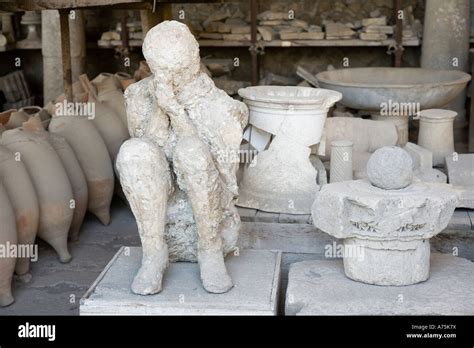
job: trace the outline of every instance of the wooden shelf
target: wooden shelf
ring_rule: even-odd
[[[15,44],[8,44],[5,46],[0,46],[0,52],[4,52],[11,51],[15,49]]]
[[[257,43],[264,47],[385,47],[396,44],[394,39],[389,39],[381,41],[369,41],[357,39],[335,40],[294,40],[288,41],[284,40],[260,41]],[[200,47],[250,47],[250,41],[239,41],[217,40],[203,39],[205,40],[198,40]],[[99,48],[113,48],[121,45],[122,44],[120,40],[113,40],[109,43],[99,41],[98,44]],[[420,39],[411,39],[403,41],[403,46],[415,47],[420,45]],[[129,45],[132,47],[142,47],[142,40],[130,40]]]
[[[325,39],[321,40],[285,40],[263,41],[264,47],[333,47],[368,47],[387,46],[395,44],[395,39],[389,39],[381,41],[370,41],[358,39],[329,40],[328,40]],[[420,46],[420,40],[418,39],[409,40],[403,41],[403,46]]]

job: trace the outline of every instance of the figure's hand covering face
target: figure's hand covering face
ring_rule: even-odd
[[[196,75],[199,71],[200,67],[199,47],[196,40],[186,25],[176,21],[165,21],[149,30],[145,37],[143,44],[143,54],[151,70],[156,77],[167,75],[184,74]]]

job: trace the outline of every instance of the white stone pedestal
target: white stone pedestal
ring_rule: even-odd
[[[413,285],[405,286],[383,286],[371,285],[351,280],[344,275],[342,260],[320,261],[305,261],[293,264],[290,268],[285,307],[285,315],[474,315],[474,262],[447,254],[432,254],[430,276],[427,281]]]
[[[280,274],[281,252],[264,250],[240,250],[239,256],[229,255],[226,259],[226,265],[235,285],[229,292],[222,294],[212,294],[205,291],[200,280],[198,263],[171,263],[164,276],[162,293],[145,296],[133,294],[130,288],[133,279],[140,265],[141,257],[141,247],[122,247],[117,253],[81,300],[80,309],[80,315],[276,315]]]

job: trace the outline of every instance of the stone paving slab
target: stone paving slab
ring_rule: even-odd
[[[309,213],[304,215],[300,214],[273,213],[265,212],[249,208],[238,207],[238,210],[241,215],[241,219],[243,222],[262,223],[271,223],[307,225],[312,225],[312,217]],[[458,208],[455,212],[452,219],[446,229],[456,229],[461,230],[466,229],[470,229],[473,225],[468,215],[470,209],[474,215],[474,209]],[[474,202],[474,189],[473,187],[472,199]],[[470,195],[467,192],[465,196]]]
[[[286,294],[285,309],[285,315],[474,315],[474,263],[468,260],[445,254],[432,254],[430,277],[427,281],[413,285],[400,287],[371,285],[351,280],[345,276],[342,260],[320,261],[306,261],[295,263],[290,266],[288,285]]]
[[[143,296],[132,293],[130,287],[141,262],[141,247],[123,247],[119,251],[81,300],[80,315],[277,315],[278,292],[280,280],[281,252],[265,250],[241,250],[239,255],[230,254],[226,259],[226,264],[230,275],[234,282],[234,286],[229,292],[222,294],[212,294],[205,291],[201,283],[198,264],[181,262],[170,264],[164,276],[163,289],[159,294]]]

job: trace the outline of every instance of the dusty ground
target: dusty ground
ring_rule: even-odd
[[[102,226],[96,218],[89,213],[82,228],[79,242],[69,243],[70,251],[74,259],[68,264],[61,264],[52,248],[45,243],[39,243],[39,260],[31,267],[32,280],[26,285],[16,278],[13,289],[16,302],[7,308],[0,308],[0,315],[78,315],[80,299],[120,247],[124,245],[135,246],[140,246],[140,242],[135,221],[131,212],[119,199],[115,199],[112,208],[112,223],[108,226]]]
[[[115,199],[112,208],[112,223],[108,226],[102,226],[94,216],[88,215],[81,231],[80,242],[70,243],[70,250],[74,259],[68,264],[61,264],[52,248],[44,243],[39,243],[39,261],[32,264],[32,280],[26,284],[17,279],[14,283],[14,295],[17,302],[6,308],[0,308],[0,315],[78,315],[80,299],[121,246],[140,246],[137,228],[133,215],[120,199]],[[286,221],[289,216],[258,212],[249,217],[249,210],[240,210],[244,222],[241,237],[246,248],[259,249],[276,249],[284,251],[282,260],[281,305],[283,305],[287,281],[288,269],[291,263],[307,260],[324,259],[324,246],[332,241],[331,237],[321,232],[313,231],[307,221],[308,217],[303,215],[304,221]],[[474,261],[474,210],[457,209],[445,231],[431,240],[432,250],[449,254],[456,250],[459,256]]]

